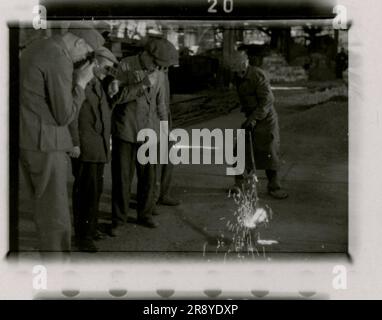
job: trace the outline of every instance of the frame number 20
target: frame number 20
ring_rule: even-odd
[[[231,13],[233,10],[233,0],[223,0],[223,11],[226,13]],[[218,12],[217,8],[216,8],[218,4],[218,0],[208,0],[208,3],[210,3],[210,5],[208,9],[208,13],[216,13]]]

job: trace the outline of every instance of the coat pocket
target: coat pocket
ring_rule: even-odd
[[[67,126],[58,126],[41,123],[40,138],[40,150],[44,152],[55,151],[66,151],[70,150],[73,146],[72,139],[69,130]]]

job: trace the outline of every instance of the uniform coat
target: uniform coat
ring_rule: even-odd
[[[280,139],[279,134],[278,116],[274,106],[274,98],[268,78],[262,69],[250,65],[244,77],[236,79],[237,90],[241,105],[241,109],[247,118],[249,117],[256,120],[256,125],[252,132],[256,169],[265,169],[278,170],[280,165],[279,154]],[[246,149],[248,154],[249,150],[247,145]]]

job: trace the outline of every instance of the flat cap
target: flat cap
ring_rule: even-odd
[[[114,54],[108,49],[105,47],[101,47],[96,50],[95,49],[95,53],[96,57],[101,57],[106,59],[116,64],[118,64],[118,61]]]
[[[69,32],[80,38],[84,39],[87,43],[87,44],[93,48],[93,50],[96,50],[104,45],[105,41],[101,34],[95,29],[92,27],[83,22],[83,23],[79,22],[75,22],[70,25],[68,31]]]
[[[152,57],[155,63],[160,66],[164,67],[168,67],[170,66],[179,64],[179,57],[178,52],[173,44],[169,41],[163,38],[152,38],[146,43],[145,49]]]

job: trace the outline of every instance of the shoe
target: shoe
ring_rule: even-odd
[[[154,208],[153,212],[152,210],[152,215],[155,216],[159,216],[160,214],[157,208]]]
[[[91,252],[93,253],[98,252],[98,248],[97,248],[92,240],[82,240],[79,245],[79,250],[83,252]]]
[[[181,201],[178,200],[169,196],[164,196],[158,200],[158,204],[162,205],[171,206],[177,206],[181,204]]]
[[[281,189],[275,189],[273,190],[269,189],[268,192],[269,195],[276,199],[285,199],[289,196],[287,192],[285,190]]]
[[[138,218],[137,223],[145,227],[150,228],[156,228],[160,225],[159,224],[155,222],[152,218],[147,218],[145,219],[139,219]]]

